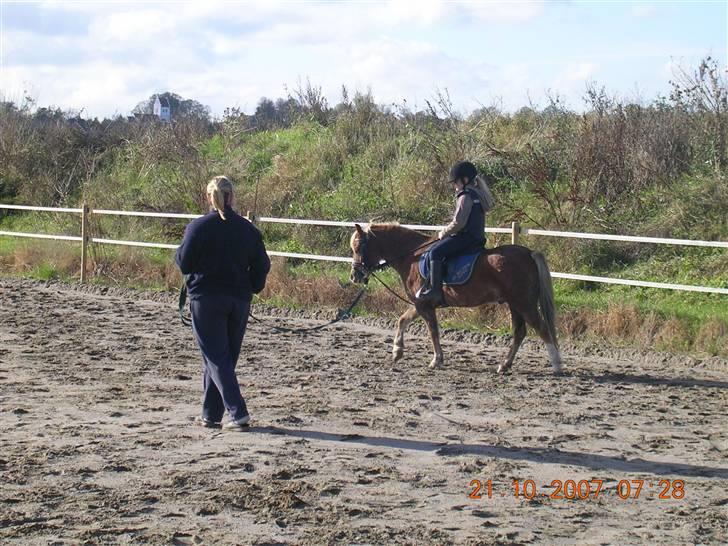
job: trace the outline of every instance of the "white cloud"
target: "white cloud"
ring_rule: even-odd
[[[383,24],[394,25],[399,25],[407,23],[426,25],[431,25],[437,22],[448,16],[453,9],[453,5],[445,3],[439,0],[422,0],[413,5],[412,1],[404,0],[391,0],[372,10],[374,16],[373,18]]]
[[[30,67],[6,66],[4,76],[7,81],[8,96],[19,97],[25,89],[38,101],[39,105],[52,105],[74,110],[84,110],[84,115],[111,115],[115,113],[127,113],[143,96],[139,96],[133,83],[141,72],[140,66],[128,65],[122,68],[102,63],[94,62],[83,66],[65,67],[50,65],[34,65]]]
[[[634,17],[641,18],[648,17],[656,13],[657,8],[654,4],[644,3],[639,3],[630,7],[630,14]]]
[[[580,62],[576,63],[573,63],[567,66],[562,75],[565,80],[573,82],[573,81],[582,82],[593,78],[598,68],[598,65],[592,62]]]
[[[466,14],[484,22],[521,22],[528,21],[542,14],[545,6],[545,1],[541,0],[534,0],[532,1],[488,2],[469,2],[463,5],[463,10]]]
[[[109,13],[94,18],[89,28],[89,39],[95,43],[116,44],[127,47],[154,41],[173,31],[179,22],[179,18],[160,8]]]
[[[665,77],[669,78],[673,78],[676,72],[680,67],[680,63],[675,60],[672,58],[662,66],[662,73]]]
[[[129,112],[136,103],[156,92],[169,90],[209,105],[219,115],[226,106],[239,106],[250,112],[262,96],[277,97],[285,94],[284,85],[295,86],[300,77],[321,86],[332,102],[338,100],[341,84],[364,90],[371,87],[378,102],[400,102],[404,99],[418,108],[439,89],[448,89],[456,105],[467,110],[503,97],[505,107],[517,107],[525,103],[528,91],[541,95],[548,87],[563,95],[580,96],[585,81],[595,77],[600,68],[593,60],[557,60],[546,67],[543,59],[526,56],[508,61],[496,47],[484,52],[477,41],[461,47],[471,30],[488,24],[501,31],[522,29],[547,12],[548,2],[454,2],[427,0],[415,4],[402,0],[382,2],[221,2],[210,1],[163,3],[46,2],[34,6],[46,14],[70,15],[82,22],[77,32],[53,35],[25,30],[10,30],[4,33],[5,71],[0,89],[12,97],[29,87],[42,104],[52,104],[98,116]]]
[[[586,87],[588,83],[597,79],[596,77],[599,72],[599,65],[590,61],[572,61],[567,63],[559,70],[558,70],[551,80],[545,79],[540,87],[531,87],[539,96],[543,96],[545,91],[546,96],[555,96],[574,107],[579,107]]]

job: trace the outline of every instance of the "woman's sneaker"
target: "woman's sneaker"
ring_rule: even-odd
[[[221,423],[216,421],[211,420],[203,417],[199,417],[198,423],[202,426],[206,428],[221,428]]]
[[[247,414],[246,415],[236,420],[232,420],[224,425],[223,424],[223,429],[228,430],[246,430],[249,428],[250,416],[251,415]]]

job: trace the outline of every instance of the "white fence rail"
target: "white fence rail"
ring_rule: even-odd
[[[0,209],[82,214],[82,236],[77,236],[0,231],[0,236],[8,236],[78,242],[82,242],[81,282],[85,281],[86,259],[86,248],[89,243],[105,244],[147,248],[176,249],[179,245],[171,244],[96,238],[88,236],[87,223],[90,215],[101,215],[179,219],[195,219],[202,215],[188,214],[92,209],[85,205],[81,208],[63,208],[0,204]],[[559,237],[593,240],[599,240],[687,246],[695,246],[728,249],[728,241],[712,241],[588,233],[546,230],[522,227],[515,221],[511,227],[490,227],[484,230],[489,233],[511,234],[512,242],[516,243],[521,235]],[[552,272],[552,277],[556,278],[632,286],[728,295],[728,288],[709,287],[646,281],[556,272]],[[353,228],[356,222],[265,217],[258,217],[254,220],[259,223],[270,223]],[[349,257],[333,256],[277,251],[267,251],[270,256],[348,263],[353,260]],[[439,231],[443,226],[404,224],[403,227],[423,231]]]
[[[79,236],[56,235],[50,234],[46,234],[26,233],[22,232],[0,231],[0,235],[40,239],[48,239],[55,240],[72,241],[81,242],[83,239]]]
[[[696,246],[722,248],[728,249],[728,242],[718,241],[710,241],[649,237],[618,235],[557,231],[528,228],[521,228],[521,234],[530,235],[560,237],[597,240],[617,241],[624,242],[632,242],[689,246]]]

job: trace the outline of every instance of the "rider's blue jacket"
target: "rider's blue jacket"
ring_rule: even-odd
[[[190,298],[195,299],[204,294],[222,294],[250,301],[253,293],[258,293],[264,288],[267,275],[270,269],[270,261],[266,252],[261,234],[249,221],[233,211],[231,207],[226,207],[224,221],[215,210],[193,221],[186,228],[183,240],[176,253],[176,262],[181,271],[185,275]]]

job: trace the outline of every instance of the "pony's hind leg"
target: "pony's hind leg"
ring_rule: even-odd
[[[395,362],[399,361],[402,357],[404,353],[404,335],[411,322],[418,316],[418,312],[414,306],[413,306],[399,317],[397,325],[397,329],[394,340],[392,352],[393,360]]]
[[[434,356],[429,366],[431,368],[437,368],[443,365],[443,355],[439,337],[439,328],[435,309],[431,307],[426,307],[418,309],[419,314],[423,318],[427,325],[434,351]]]
[[[546,344],[552,369],[555,374],[561,374],[562,370],[562,360],[558,345],[557,340],[553,339],[549,329],[541,318],[539,313],[534,309],[532,312],[524,313],[525,320],[529,325],[535,329],[545,344]]]
[[[512,326],[513,338],[511,347],[509,353],[505,362],[499,366],[497,372],[500,373],[504,373],[510,369],[517,353],[526,335],[526,321],[522,315],[511,307]]]

